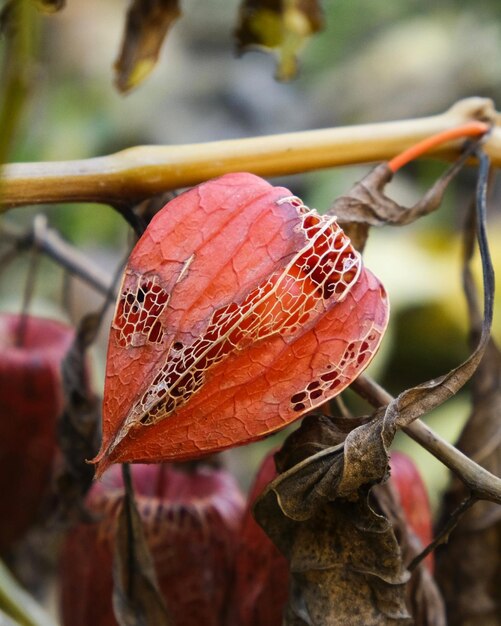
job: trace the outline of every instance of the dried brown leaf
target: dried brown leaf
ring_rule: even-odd
[[[491,502],[481,501],[463,515],[451,536],[447,546],[438,551],[437,578],[443,590],[450,626],[477,624],[488,626],[499,626],[501,622],[501,596],[499,592],[499,582],[501,578],[501,508]],[[501,353],[491,338],[480,364],[472,379],[472,411],[457,443],[460,450],[495,475],[501,474]],[[469,307],[473,337],[478,336],[481,324],[474,283],[467,263],[472,254],[471,228],[466,233],[465,291]],[[460,503],[469,495],[462,482],[455,478],[444,498],[441,519],[443,525]]]
[[[57,516],[60,521],[66,520],[74,514],[80,512],[84,496],[90,487],[93,479],[93,467],[86,462],[92,458],[99,445],[100,399],[91,390],[87,365],[87,350],[94,341],[100,326],[101,314],[93,313],[82,318],[76,333],[75,340],[67,355],[62,368],[65,401],[63,413],[59,420],[58,429],[58,443],[63,456],[63,460],[56,478],[55,486],[57,505]]]
[[[409,582],[404,568],[423,548],[405,521],[394,493],[389,485],[378,485],[371,494],[370,507],[367,498],[370,485],[385,479],[387,472],[387,436],[380,421],[359,426],[349,433],[344,444],[335,444],[344,435],[326,416],[308,416],[298,430],[290,437],[277,457],[277,464],[284,473],[275,479],[256,506],[256,517],[280,549],[291,561],[292,583],[287,624],[334,624],[357,623],[366,624],[407,623],[406,605],[411,611],[415,624],[426,626],[441,626],[445,624],[444,611],[440,594],[425,566],[419,564]],[[336,561],[331,564],[328,560],[334,547]],[[375,512],[374,507],[386,517],[381,517]],[[312,449],[318,451],[309,458]]]
[[[414,626],[446,626],[445,609],[443,599],[434,579],[424,561],[421,561],[417,567],[413,570],[408,584],[406,588],[407,596],[407,605],[413,617]],[[407,567],[425,546],[423,546],[407,521],[403,510],[400,504],[400,498],[393,482],[389,481],[384,484],[376,485],[372,492],[377,498],[377,504],[382,512],[392,525],[402,552],[403,563]]]
[[[406,624],[411,620],[405,604],[405,587],[408,577],[402,565],[400,549],[391,526],[385,518],[377,514],[368,504],[367,491],[362,492],[360,498],[353,501],[341,499],[318,506],[310,517],[297,521],[285,515],[283,507],[285,497],[275,482],[275,486],[266,491],[256,505],[256,516],[274,542],[290,561],[291,583],[285,625],[334,626],[350,623],[367,625]]]
[[[120,53],[115,65],[116,79],[116,85],[119,91],[125,93],[136,87],[148,76],[155,66],[158,59],[163,42],[171,26],[181,14],[179,0],[132,0],[132,4],[128,10]]]
[[[311,36],[322,29],[324,25],[324,18],[319,0],[244,0],[240,6],[239,18],[236,30],[237,48],[238,52],[244,52],[256,48],[274,52],[277,57],[277,69],[276,76],[278,80],[291,80],[297,73],[297,55]]]
[[[115,544],[113,577],[114,581],[113,601],[115,616],[121,626],[170,626],[172,622],[159,589],[152,557],[146,539],[141,519],[135,503],[129,474],[124,477],[126,492],[117,521]]]
[[[380,428],[370,429],[370,424],[361,425],[348,434],[345,443],[336,443],[345,436],[325,417],[310,416],[303,421],[303,425],[287,441],[278,458],[278,466],[284,473],[278,476],[265,491],[255,506],[256,518],[291,563],[291,583],[286,625],[334,625],[350,623],[377,624],[406,624],[410,618],[405,605],[405,587],[408,578],[402,565],[400,549],[390,524],[368,505],[368,485],[386,475],[387,459],[384,446],[376,442],[382,438]],[[360,476],[354,476],[355,468],[361,469],[356,448],[368,452]],[[307,455],[320,448],[312,457]]]
[[[467,159],[471,154],[472,147],[464,153],[434,184],[419,202],[412,207],[405,207],[399,204],[384,194],[384,187],[392,180],[393,174],[386,162],[380,164],[374,168],[345,195],[337,199],[329,209],[329,213],[337,216],[339,222],[354,244],[357,249],[362,250],[365,244],[370,226],[396,225],[400,226],[407,225],[420,218],[436,210],[440,205],[447,187],[464,165]]]
[[[279,462],[280,469],[285,471],[268,487],[275,491],[280,500],[280,505],[285,515],[296,521],[305,521],[316,514],[326,503],[341,497],[355,496],[362,486],[374,484],[381,481],[386,474],[388,463],[387,449],[393,437],[394,429],[384,431],[382,420],[377,420],[353,429],[346,437],[345,442],[330,446],[336,434],[329,438],[327,423],[322,431],[323,438],[315,440],[315,446],[324,448],[287,469]],[[301,439],[301,431],[297,432],[290,451],[281,453],[289,459],[297,459],[301,449],[308,450],[307,443],[298,443]],[[310,423],[305,420],[306,427]],[[300,431],[306,428],[301,426]]]
[[[480,363],[489,342],[493,316],[494,286],[494,272],[490,255],[486,231],[486,192],[489,161],[485,154],[479,152],[480,164],[479,179],[477,187],[476,220],[476,231],[483,275],[484,307],[483,318],[480,323],[478,343],[469,357],[461,364],[443,376],[433,379],[409,389],[403,392],[384,409],[376,412],[376,419],[382,419],[387,428],[403,428],[419,417],[429,412],[457,393],[461,388],[473,375]],[[467,266],[470,260],[469,256],[466,261]]]
[[[59,11],[64,8],[66,4],[66,0],[33,0],[37,9],[44,13],[52,14]]]

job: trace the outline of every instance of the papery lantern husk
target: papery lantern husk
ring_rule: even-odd
[[[289,563],[254,518],[252,512],[254,502],[264,489],[277,475],[272,451],[266,456],[260,466],[249,494],[247,505],[243,518],[235,558],[235,571],[232,588],[229,617],[226,626],[281,626],[288,595],[289,579]]]
[[[225,470],[199,465],[188,472],[164,465],[136,465],[131,468],[137,506],[143,522],[145,533],[153,558],[160,590],[176,626],[221,626],[224,622],[228,601],[228,590],[231,578],[236,541],[244,506],[243,496],[231,475]],[[61,606],[62,621],[65,626],[116,626],[112,605],[112,557],[116,518],[124,492],[120,466],[113,466],[104,476],[101,483],[94,483],[86,501],[90,512],[96,517],[94,522],[80,523],[70,531],[63,547],[60,564]]]
[[[250,173],[229,174],[196,187],[172,200],[155,216],[131,253],[124,275],[110,334],[103,408],[103,439],[96,472],[98,477],[112,462],[151,462],[192,459],[265,437],[327,401],[348,386],[370,362],[380,342],[388,321],[388,303],[382,283],[361,263],[361,258],[332,216],[321,216],[284,188],[273,186]]]
[[[0,552],[5,552],[19,540],[36,520],[50,482],[56,448],[56,424],[63,407],[61,364],[74,338],[74,330],[70,327],[55,321],[36,317],[2,313],[0,317],[0,494]]]

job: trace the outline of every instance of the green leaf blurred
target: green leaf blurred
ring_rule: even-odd
[[[4,626],[10,626],[11,623],[23,626],[57,626],[57,624],[42,608],[16,581],[5,565],[0,560],[0,623]],[[6,621],[4,618],[5,615],[12,620]]]

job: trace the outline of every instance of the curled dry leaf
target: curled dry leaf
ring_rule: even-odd
[[[157,61],[164,40],[170,27],[181,14],[179,0],[133,0],[128,10],[120,53],[115,65],[117,89],[122,92],[127,92],[139,85],[152,71]]]
[[[395,428],[403,428],[419,417],[429,412],[456,394],[475,372],[481,361],[489,341],[493,315],[494,289],[494,273],[489,248],[486,230],[486,195],[487,177],[489,169],[489,161],[486,155],[479,151],[480,167],[477,188],[476,219],[476,233],[482,266],[483,282],[483,296],[484,304],[483,319],[479,323],[478,342],[471,354],[464,362],[444,375],[428,381],[404,391],[386,407],[376,412],[372,424],[377,429],[380,422],[383,435],[386,439]]]
[[[42,12],[51,14],[59,11],[64,8],[66,4],[66,0],[33,0],[37,8]]]
[[[240,172],[209,181],[177,197],[155,216],[129,257],[110,334],[104,404],[102,449],[96,459],[98,475],[112,462],[174,460],[194,458],[258,439],[283,427],[340,392],[368,365],[379,344],[387,323],[388,305],[383,285],[363,266],[360,257],[333,218],[320,216],[282,187],[274,187],[256,176]]]
[[[79,324],[74,341],[64,360],[62,372],[63,376],[64,408],[58,423],[58,442],[62,455],[56,476],[54,497],[56,501],[56,510],[55,515],[59,522],[65,522],[74,515],[80,513],[83,499],[91,485],[93,477],[92,467],[87,462],[94,454],[99,444],[100,398],[91,390],[87,358],[87,350],[94,341],[100,325],[101,315],[93,312],[83,317]]]
[[[324,505],[326,501],[333,501],[337,498],[350,497],[357,493],[364,486],[378,483],[386,476],[389,459],[388,451],[395,429],[384,425],[381,420],[375,420],[353,429],[348,435],[340,433],[338,429],[330,427],[328,418],[320,418],[321,423],[317,426],[315,417],[307,417],[292,439],[291,449],[284,448],[277,458],[278,467],[281,473],[269,488],[279,494],[280,505],[286,516],[297,521],[305,521],[315,515]],[[308,454],[312,446],[320,450],[313,454]],[[294,465],[288,465],[293,459]]]
[[[499,592],[499,582],[501,578],[501,508],[493,503],[482,501],[477,503],[462,516],[450,537],[447,545],[437,551],[437,578],[445,598],[450,626],[481,624],[487,626],[499,626],[501,622],[501,598]],[[501,475],[501,423],[499,417],[501,413],[501,353],[491,338],[480,364],[472,379],[472,391],[473,409],[457,443],[457,447],[468,456],[497,476]],[[455,477],[448,491],[444,497],[440,524],[445,523],[462,501],[469,496],[464,485]],[[467,262],[465,267],[465,287],[472,323],[472,335],[477,337],[481,329],[474,285]],[[466,262],[472,254],[471,238],[466,231]]]
[[[297,55],[311,36],[322,29],[324,25],[324,18],[319,0],[243,0],[240,10],[237,28],[235,33],[237,41],[237,51],[242,52],[256,48],[274,52],[277,57],[277,79],[282,80],[289,80],[295,77],[297,70]]]
[[[336,215],[340,223],[358,250],[363,250],[370,226],[397,225],[406,225],[434,211],[440,206],[444,194],[449,184],[461,169],[472,152],[473,147],[466,150],[462,156],[437,180],[420,201],[410,208],[402,206],[384,194],[384,188],[393,179],[393,172],[386,162],[376,166],[345,195],[335,200],[328,212],[332,215]]]
[[[134,583],[137,602],[154,611],[151,624],[169,623],[158,597],[154,597],[148,554],[151,550],[159,587],[175,626],[221,626],[224,622],[228,601],[228,586],[233,570],[233,561],[244,504],[243,498],[233,478],[225,470],[199,466],[188,472],[165,465],[131,466],[132,477],[141,524],[134,511],[131,529],[135,538],[131,547],[131,537],[123,526],[124,513],[119,514],[124,492],[120,468],[116,466],[110,469],[99,483],[94,483],[86,501],[95,521],[79,524],[71,530],[64,545],[61,562],[62,607],[63,623],[68,626],[112,626],[116,624],[112,606],[112,555],[117,517],[121,515],[121,528],[118,541],[119,558],[116,567],[116,577],[122,581],[119,586],[121,623],[128,623],[138,612],[126,602],[128,581]],[[126,558],[132,546],[136,551],[136,570],[132,581]],[[142,527],[147,545],[141,541]]]
[[[392,453],[390,465],[391,477],[388,482],[375,486],[372,493],[380,510],[391,523],[400,547],[403,565],[407,567],[410,563],[432,539],[431,527],[432,523],[431,512],[424,484],[416,468],[410,458],[400,453]],[[413,570],[406,588],[406,599],[409,610],[412,615],[414,626],[446,626],[445,607],[439,590],[432,576],[432,560],[427,562],[421,561]]]
[[[354,502],[339,501],[333,504],[335,487],[329,490],[342,461],[344,435],[330,426],[328,418],[307,416],[298,431],[288,438],[277,458],[278,469],[282,472],[269,486],[255,504],[255,517],[290,562],[291,582],[286,624],[331,625],[346,623],[348,615],[368,624],[375,623],[369,619],[372,612],[382,620],[389,617],[375,608],[372,600],[375,596],[370,585],[375,575],[383,575],[395,590],[394,596],[405,620],[408,616],[405,607],[405,577],[396,560],[389,566],[388,554],[383,550],[383,544],[397,558],[398,545],[389,525],[384,530],[383,521],[368,506],[366,501],[358,499]],[[378,572],[378,565],[373,559],[384,552],[386,567]],[[376,531],[370,538],[362,530],[370,517],[369,527]],[[360,565],[364,559],[372,560],[371,567]],[[372,540],[378,547],[369,547]],[[378,474],[384,476],[385,469]],[[356,572],[363,569],[365,574]]]
[[[423,547],[411,528],[419,508],[427,516],[427,540],[430,534],[431,516],[424,490],[420,492],[420,499],[407,503],[407,510],[400,509],[400,501],[414,485],[407,484],[408,474],[399,477],[399,465],[393,467],[394,479],[368,495],[368,487],[351,477],[352,492],[341,498],[328,490],[328,483],[337,479],[333,468],[343,464],[342,445],[337,443],[346,436],[325,416],[308,416],[298,431],[289,437],[277,457],[278,466],[284,473],[276,478],[256,504],[256,517],[276,544],[291,561],[291,588],[286,624],[339,625],[349,623],[378,624],[409,622],[411,610],[414,623],[426,626],[445,624],[443,606],[440,595],[427,568],[421,563],[410,579],[405,567]],[[386,455],[379,448],[379,454],[365,456],[365,482],[370,483],[385,478],[387,467],[379,460]],[[355,449],[365,439],[356,437],[349,445]],[[310,454],[315,451],[318,462],[309,467]],[[327,454],[322,476],[322,446]],[[356,456],[352,453],[346,457],[348,466]],[[422,531],[424,523],[422,518],[415,530]],[[332,463],[336,452],[340,453],[341,458]],[[380,516],[376,511],[383,512],[386,518]],[[417,480],[415,471],[411,480]]]

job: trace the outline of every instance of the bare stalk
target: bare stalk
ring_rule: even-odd
[[[443,439],[418,418],[408,426],[403,428],[404,432],[449,468],[470,490],[473,496],[479,499],[486,500],[501,504],[501,478],[495,476],[472,460],[452,445]],[[366,375],[361,375],[350,387],[376,408],[388,405],[394,398],[385,390]]]
[[[155,194],[199,183],[210,178],[230,172],[245,171],[269,177],[284,175],[343,165],[388,160],[425,137],[473,120],[480,120],[495,125],[498,117],[491,100],[475,97],[459,101],[442,114],[424,118],[335,128],[206,143],[174,146],[138,146],[107,156],[72,161],[10,164],[4,167],[1,191],[3,210],[20,205],[59,202],[91,201],[118,205],[137,201]],[[501,166],[501,128],[494,128],[485,148],[494,165]],[[448,159],[457,157],[461,142],[454,142],[431,154]]]
[[[112,277],[92,262],[90,258],[66,241],[53,229],[49,228],[43,216],[37,216],[32,228],[27,230],[21,230],[3,223],[0,229],[0,238],[15,244],[16,248],[34,248],[43,253],[63,267],[86,282],[103,295],[108,295],[112,285]]]

